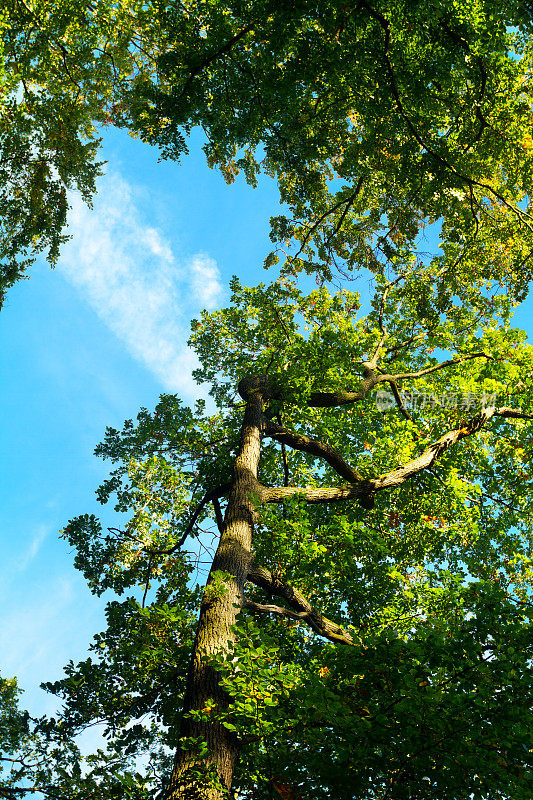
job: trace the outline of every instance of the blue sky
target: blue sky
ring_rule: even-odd
[[[227,299],[227,283],[234,273],[251,285],[267,278],[261,264],[269,248],[269,217],[279,211],[276,188],[266,177],[255,191],[241,180],[230,186],[205,164],[198,137],[192,143],[193,154],[180,166],[169,162],[157,163],[157,152],[118,131],[106,130],[104,156],[109,161],[92,212],[74,198],[70,224],[72,236],[55,271],[42,263],[35,264],[29,280],[20,282],[9,294],[0,316],[0,433],[4,455],[0,477],[0,502],[3,510],[0,543],[0,672],[5,676],[17,675],[25,691],[24,704],[34,714],[54,711],[55,702],[38,688],[40,681],[57,679],[65,662],[83,658],[92,634],[102,628],[104,601],[91,596],[81,575],[74,570],[68,545],[57,534],[73,515],[100,511],[93,492],[106,473],[106,466],[92,455],[94,447],[101,440],[106,425],[121,426],[124,419],[134,417],[141,406],[153,407],[161,391],[177,392],[189,403],[202,394],[190,379],[195,360],[186,346],[189,322],[203,307],[217,308]],[[517,315],[517,325],[531,329],[532,305],[528,301]]]

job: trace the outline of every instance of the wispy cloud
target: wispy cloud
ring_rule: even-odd
[[[73,236],[64,249],[59,268],[67,279],[76,286],[104,322],[124,344],[131,355],[138,360],[158,378],[166,389],[195,397],[199,392],[190,375],[197,364],[195,356],[186,345],[189,317],[203,307],[213,308],[222,300],[223,290],[216,262],[205,254],[197,254],[188,259],[177,258],[162,232],[148,224],[135,198],[133,189],[120,175],[111,172],[102,178],[93,210],[89,209],[77,195],[72,194],[69,231]]]
[[[25,552],[20,555],[13,569],[18,572],[24,572],[28,567],[37,555],[45,539],[51,531],[50,525],[40,524],[32,537],[31,541]]]
[[[0,621],[0,648],[3,654],[2,665],[7,674],[14,673],[23,675],[39,665],[48,664],[53,658],[53,654],[62,638],[64,624],[58,624],[66,610],[73,602],[72,585],[70,581],[60,579],[46,585],[46,596],[41,587],[34,594],[38,593],[40,602],[36,605],[34,596],[25,604],[14,610]],[[20,637],[20,631],[24,631],[24,637]]]
[[[223,294],[223,288],[219,280],[220,276],[216,262],[203,253],[195,256],[190,262],[191,282],[193,291],[198,304],[202,307],[210,310],[216,307]]]
[[[11,556],[5,556],[0,573],[0,602],[5,603],[5,598],[8,594],[11,587],[20,582],[21,574],[27,571],[38,554],[45,539],[53,530],[50,525],[41,524],[33,531],[29,543],[25,541],[20,543],[20,548]]]

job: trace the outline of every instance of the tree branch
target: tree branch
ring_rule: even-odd
[[[525,412],[523,412],[519,409],[514,409],[506,407],[495,408],[494,415],[499,416],[506,418],[529,419],[533,419],[533,414]]]
[[[264,433],[271,438],[294,449],[300,450],[322,458],[335,469],[339,475],[352,483],[363,480],[362,476],[348,464],[336,450],[328,444],[315,440],[294,432],[289,431],[280,425],[276,424],[269,420],[265,423]]]
[[[328,237],[326,243],[326,247],[329,247],[331,241],[341,229],[345,218],[351,206],[357,197],[359,193],[366,175],[363,173],[360,177],[355,191],[349,198],[341,214],[339,219],[335,225],[334,229]]]
[[[377,374],[372,370],[365,367],[363,380],[361,382],[358,389],[354,391],[339,390],[334,392],[326,392],[320,391],[312,392],[309,396],[308,405],[311,407],[334,407],[336,406],[350,404],[364,399],[368,392],[378,383],[387,379],[386,376]],[[388,379],[394,379],[394,376],[388,376]]]
[[[488,360],[492,360],[492,356],[482,351],[465,355],[458,358],[448,360],[419,371],[408,373],[400,373],[393,376],[393,380],[397,381],[397,380],[421,377],[449,366],[453,366],[475,358],[485,357]]]
[[[211,500],[213,505],[217,527],[221,534],[223,530],[223,517],[218,497],[212,497]]]
[[[283,465],[284,475],[284,486],[288,486],[290,481],[290,477],[288,461],[287,456],[286,447],[284,442],[281,442],[281,448]],[[280,426],[282,426],[282,419],[281,414],[279,411],[277,414],[277,421]]]
[[[395,381],[390,381],[390,386],[398,408],[401,414],[409,421],[414,422],[405,405],[402,398],[401,394],[398,389],[397,385]]]
[[[142,605],[143,610],[145,607],[145,603],[150,584],[151,570],[152,568],[153,554],[151,553],[149,558],[147,570],[147,574],[145,582],[145,588],[142,600]]]
[[[209,54],[195,67],[191,69],[189,73],[182,89],[179,95],[174,102],[178,102],[186,95],[194,80],[204,69],[221,56],[230,51],[238,41],[242,38],[254,28],[254,24],[250,23],[227,41],[213,53]]]
[[[386,382],[391,383],[406,379],[415,379],[445,368],[457,365],[474,358],[483,357],[487,359],[492,359],[490,355],[484,352],[478,352],[441,362],[416,372],[392,374],[388,373],[376,373],[372,367],[376,366],[371,362],[364,362],[364,377],[356,391],[339,390],[334,392],[310,392],[308,404],[311,407],[331,407],[353,403],[364,399],[367,393],[379,383]]]
[[[323,615],[296,589],[289,584],[284,583],[267,569],[261,566],[253,565],[248,575],[248,580],[263,589],[270,594],[284,598],[292,608],[292,610],[277,605],[263,605],[245,598],[245,607],[257,613],[272,613],[306,622],[313,631],[335,643],[353,645],[354,641],[351,635],[343,628]]]
[[[298,251],[291,259],[292,262],[302,253],[308,241],[323,221],[325,219],[336,211],[342,206],[346,205],[338,225],[333,235],[337,233],[347,212],[359,194],[366,176],[363,173],[360,177],[353,192],[348,198],[344,198],[336,203],[328,209],[314,222],[305,235]]]
[[[263,487],[261,493],[262,502],[280,502],[295,497],[300,497],[310,503],[330,502],[353,499],[357,499],[364,508],[372,508],[375,494],[380,491],[398,487],[414,475],[425,469],[429,469],[440,456],[448,449],[464,438],[470,436],[480,430],[494,416],[525,419],[533,419],[533,414],[509,408],[488,407],[458,428],[447,432],[427,448],[421,455],[407,463],[377,477],[365,479],[343,487]]]
[[[213,489],[207,491],[193,513],[185,531],[178,542],[173,547],[163,550],[153,550],[145,547],[145,551],[151,555],[170,555],[182,546],[192,531],[205,505],[230,491],[232,484],[227,483]]]
[[[378,360],[384,344],[387,338],[388,333],[385,327],[383,318],[384,316],[385,306],[389,292],[393,286],[402,281],[406,277],[402,274],[386,286],[382,294],[378,314],[378,324],[382,335],[370,360],[364,363],[365,368],[369,370],[375,370],[377,366]]]

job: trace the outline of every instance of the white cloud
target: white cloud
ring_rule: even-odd
[[[27,549],[26,552],[20,555],[17,562],[14,567],[17,572],[21,572],[25,571],[36,556],[39,551],[44,540],[49,534],[51,530],[50,526],[40,524],[37,528]]]
[[[108,173],[101,181],[93,210],[89,209],[78,195],[72,194],[69,232],[73,236],[64,248],[59,267],[66,278],[76,287],[105,323],[124,344],[131,355],[138,360],[158,378],[166,389],[197,397],[199,392],[191,377],[192,370],[197,366],[196,357],[187,346],[189,316],[203,307],[213,308],[221,301],[223,291],[216,262],[205,254],[198,254],[188,261],[178,261],[164,235],[146,222],[134,198],[132,187],[117,173]]]
[[[199,254],[194,257],[190,264],[191,276],[191,282],[194,294],[199,305],[209,310],[215,308],[223,295],[223,288],[219,279],[220,275],[215,261],[204,254]]]

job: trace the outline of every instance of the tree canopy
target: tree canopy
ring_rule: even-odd
[[[208,384],[213,406],[186,407],[171,394],[119,430],[109,429],[96,452],[113,466],[97,497],[115,508],[117,523],[109,529],[91,514],[70,520],[62,535],[77,549],[75,563],[98,595],[109,589],[120,595],[108,604],[107,629],[95,637],[88,660],[67,666],[65,678],[46,686],[65,704],[59,720],[39,721],[11,746],[45,732],[59,746],[93,723],[104,721],[109,745],[82,764],[73,746],[50,780],[27,769],[28,780],[49,798],[273,798],[527,800],[533,793],[531,495],[533,349],[511,322],[512,310],[526,292],[531,251],[530,7],[509,2],[309,3],[195,3],[81,7],[83,23],[101,27],[124,60],[118,74],[105,46],[101,62],[88,56],[99,48],[90,37],[80,81],[80,120],[108,119],[161,148],[163,157],[180,158],[186,150],[186,133],[199,124],[206,134],[206,157],[231,181],[240,169],[253,184],[263,170],[277,178],[288,212],[271,222],[276,253],[266,259],[271,268],[281,253],[280,273],[269,283],[250,289],[234,278],[230,305],[192,322],[191,344],[199,356],[198,382]],[[424,255],[424,228],[440,232],[441,254]],[[350,277],[365,274],[370,281],[370,302],[355,293]],[[129,35],[119,39],[111,20],[130,19]],[[22,783],[1,789],[7,798],[25,795]],[[43,77],[39,98],[50,100]]]
[[[262,170],[278,179],[281,199],[291,211],[272,220],[272,237],[277,246],[267,263],[282,255],[287,269],[317,271],[328,276],[334,269],[376,269],[383,258],[400,263],[415,245],[421,228],[438,219],[445,245],[433,268],[443,271],[442,305],[450,291],[466,292],[471,283],[498,276],[519,295],[529,274],[531,222],[527,208],[531,171],[531,7],[524,2],[409,0],[347,5],[342,2],[233,2],[136,3],[131,0],[80,3],[14,0],[7,5],[2,24],[4,56],[2,146],[3,283],[7,288],[21,273],[35,252],[49,247],[52,262],[57,256],[66,214],[65,188],[77,187],[89,198],[98,172],[96,124],[116,124],[160,148],[163,158],[179,158],[187,151],[187,135],[195,125],[204,129],[208,164],[219,166],[229,183],[241,169],[253,185]]]
[[[414,246],[422,226],[437,219],[442,226],[445,253],[433,264],[446,275],[444,294],[458,281],[499,276],[519,291],[528,268],[530,222],[524,198],[530,194],[531,156],[530,133],[530,12],[526,4],[473,2],[455,3],[399,1],[372,3],[265,2],[225,4],[196,2],[182,10],[166,9],[160,17],[167,37],[154,74],[139,76],[116,120],[160,148],[165,158],[179,158],[186,149],[185,135],[192,125],[200,125],[208,138],[204,149],[209,163],[219,165],[229,183],[241,169],[252,184],[262,169],[276,178],[290,213],[272,220],[272,237],[283,255],[283,242],[296,242],[285,268],[330,274],[332,269],[375,269],[382,258],[401,261]]]

